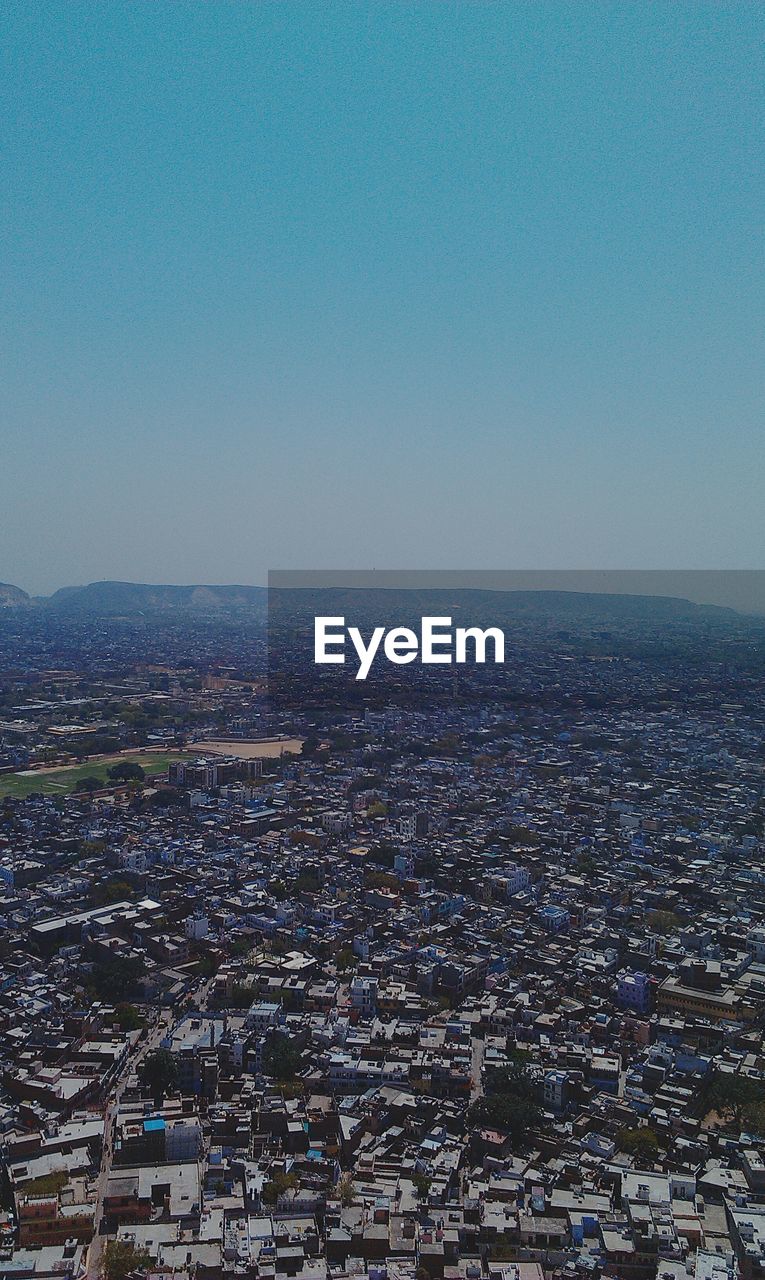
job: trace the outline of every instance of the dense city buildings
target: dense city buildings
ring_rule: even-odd
[[[629,609],[525,609],[510,627],[506,667],[466,674],[467,686],[373,683],[353,705],[269,696],[262,599],[184,601],[146,608],[8,606],[0,616],[0,1280],[148,1276],[320,1280],[541,1280],[578,1275],[628,1280],[730,1280],[765,1275],[765,807],[765,626],[728,611]]]

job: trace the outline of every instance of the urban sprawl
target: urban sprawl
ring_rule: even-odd
[[[734,614],[552,619],[531,613],[508,628],[505,666],[475,674],[470,696],[387,698],[384,685],[348,709],[270,705],[266,681],[262,614],[255,605],[221,606],[206,599],[132,612],[8,600],[0,615],[0,1280],[123,1280],[174,1275],[182,1280],[540,1280],[586,1276],[633,1280],[744,1280],[765,1275],[765,871],[763,867],[765,629]]]

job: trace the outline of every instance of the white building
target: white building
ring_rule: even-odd
[[[185,924],[185,933],[188,938],[197,941],[207,938],[209,935],[209,920],[206,914],[200,911],[197,911],[186,919]]]
[[[376,978],[357,977],[351,981],[350,990],[353,1007],[370,1014],[374,1013],[377,1004],[378,982]]]

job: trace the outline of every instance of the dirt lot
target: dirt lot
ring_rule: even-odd
[[[190,750],[203,754],[235,755],[243,759],[259,758],[276,758],[287,752],[297,755],[301,752],[303,740],[295,738],[270,738],[258,740],[225,740],[213,739],[198,741],[192,744]]]

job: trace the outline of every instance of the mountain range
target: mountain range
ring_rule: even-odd
[[[19,588],[10,584],[0,584],[0,608],[42,608],[65,612],[88,612],[98,614],[126,614],[148,611],[189,610],[196,611],[263,606],[266,600],[266,588],[252,586],[156,585],[108,581],[90,583],[83,586],[61,588],[48,597],[33,597]]]
[[[482,617],[543,617],[563,623],[568,619],[595,621],[664,620],[696,622],[731,622],[742,616],[730,607],[694,603],[681,597],[575,591],[553,591],[421,590],[331,589],[331,597],[311,589],[286,591],[299,601],[300,611],[327,612],[327,599],[331,599],[331,613],[353,612],[360,607],[372,617],[378,610],[383,617],[399,600],[409,614],[413,609],[432,616],[465,608]],[[206,613],[218,611],[264,609],[268,598],[267,587],[238,585],[160,585],[107,581],[58,589],[51,595],[34,597],[12,584],[0,583],[0,611],[50,610],[60,614],[127,615],[145,613]]]

